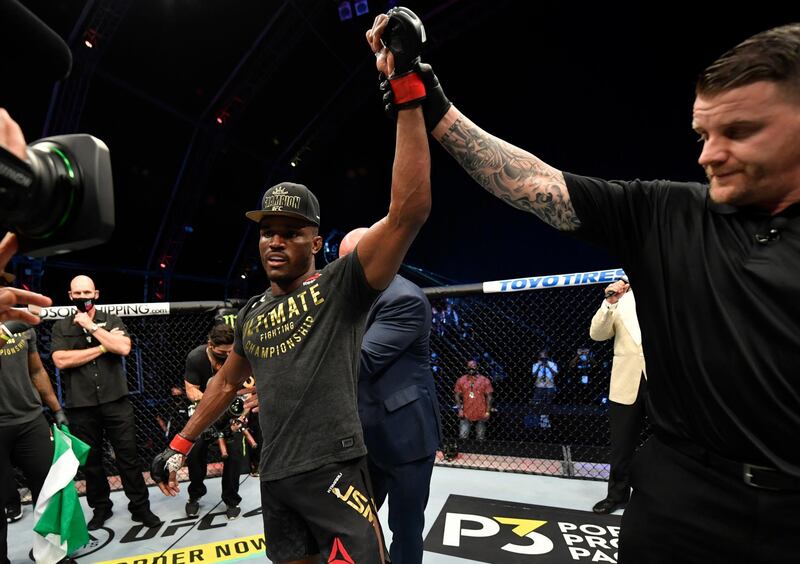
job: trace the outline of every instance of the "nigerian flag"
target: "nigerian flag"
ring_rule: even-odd
[[[34,539],[33,552],[36,563],[53,564],[89,542],[89,535],[75,485],[73,481],[79,466],[85,463],[90,447],[69,433],[65,426],[63,431],[53,424],[54,454],[52,464],[39,495],[34,511]]]

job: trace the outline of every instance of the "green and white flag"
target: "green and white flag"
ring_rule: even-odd
[[[80,465],[85,464],[90,447],[69,433],[65,426],[63,431],[53,424],[54,454],[52,464],[39,495],[34,512],[34,538],[33,551],[35,562],[42,564],[54,564],[89,542],[88,530],[73,480]]]

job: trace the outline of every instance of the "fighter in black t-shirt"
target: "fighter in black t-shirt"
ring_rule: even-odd
[[[174,471],[203,429],[226,408],[242,382],[253,372],[261,404],[259,412],[264,443],[261,463],[262,507],[268,556],[275,562],[318,562],[319,554],[328,561],[383,562],[383,549],[365,470],[365,450],[357,409],[356,387],[361,340],[367,312],[374,298],[392,281],[412,241],[428,216],[430,208],[429,152],[420,101],[425,95],[425,86],[412,61],[395,58],[379,41],[388,19],[381,15],[368,35],[379,69],[391,77],[396,63],[396,76],[404,82],[400,99],[405,105],[397,114],[397,139],[389,213],[370,228],[352,254],[317,271],[313,259],[321,249],[319,201],[305,186],[285,182],[269,188],[264,195],[261,209],[246,214],[260,225],[259,252],[271,287],[251,300],[238,315],[234,349],[207,389],[201,404],[182,432],[153,463],[152,475],[166,495],[178,494]],[[411,24],[410,33],[420,34],[422,27]]]
[[[667,182],[610,182],[566,174],[527,152],[484,132],[452,106],[435,126],[431,134],[489,192],[554,227],[615,251],[637,289],[637,305],[651,390],[648,405],[655,435],[636,456],[631,471],[633,494],[622,521],[620,562],[779,562],[800,561],[797,537],[800,526],[800,449],[796,448],[800,422],[800,247],[800,23],[758,33],[721,57],[705,71],[698,82],[692,125],[703,145],[699,161],[709,179],[709,185]],[[441,103],[445,96],[439,88],[422,105]]]

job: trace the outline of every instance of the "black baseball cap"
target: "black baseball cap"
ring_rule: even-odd
[[[262,218],[269,215],[295,217],[306,221],[318,227],[320,223],[320,210],[319,203],[315,195],[304,185],[288,182],[283,182],[267,189],[263,196],[261,209],[247,212],[245,217],[259,223]]]

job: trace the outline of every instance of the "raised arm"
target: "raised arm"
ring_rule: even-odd
[[[421,98],[412,96],[398,111],[395,155],[392,173],[391,198],[388,214],[371,227],[358,244],[357,253],[369,284],[375,289],[382,290],[386,288],[397,272],[411,243],[429,215],[431,207],[430,178],[430,157],[427,136],[420,104]],[[395,68],[393,58],[386,47],[381,47],[380,38],[389,19],[383,14],[377,18],[374,26],[367,34],[368,40],[375,53],[379,56],[377,61],[378,69],[390,74],[390,68],[401,74],[411,73],[411,68]],[[422,83],[417,79],[416,87]],[[424,87],[421,92],[424,98]]]
[[[403,61],[416,56],[414,61],[425,85],[426,95],[422,104],[427,129],[476,181],[491,193],[517,208],[534,214],[548,224],[560,230],[569,231],[577,229],[580,224],[570,200],[563,173],[529,153],[481,130],[450,103],[432,69],[419,61],[420,42],[417,35],[397,32],[414,25],[422,26],[418,17],[406,8],[395,8],[389,12],[393,22],[400,22],[393,27],[391,23],[386,31],[388,48]],[[393,87],[385,97],[387,111],[403,106],[398,103],[398,94],[402,98],[404,92]],[[367,35],[372,47],[378,58],[378,67],[380,71],[384,49],[380,51],[380,35]],[[392,69],[393,59],[387,55],[386,68]],[[378,27],[380,18],[387,16],[380,16],[375,20]]]
[[[452,105],[432,132],[433,136],[479,184],[496,197],[521,210],[532,213],[549,225],[563,231],[575,230],[581,225],[570,200],[563,173],[531,154],[482,130]]]
[[[400,111],[398,115],[395,157],[392,174],[391,199],[388,214],[369,229],[358,245],[358,257],[364,270],[367,281],[375,289],[384,290],[396,274],[411,244],[430,213],[431,204],[430,183],[430,159],[427,137],[420,107]]]

